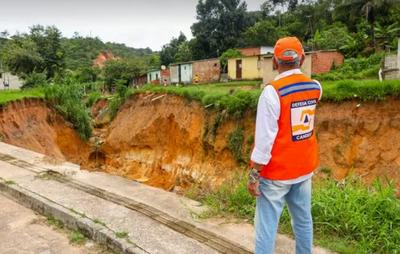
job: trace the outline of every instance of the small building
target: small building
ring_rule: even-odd
[[[199,83],[203,83],[218,82],[220,79],[221,68],[219,59],[215,58],[213,59],[207,59],[187,62],[170,64],[169,68],[170,72],[170,79],[172,84],[177,84],[184,83],[182,84]]]
[[[247,48],[239,49],[240,53],[241,53],[241,57],[237,58],[228,59],[228,78],[232,80],[251,80],[262,79],[263,77],[262,67],[263,55],[273,54],[273,47],[267,46],[261,46],[263,47]]]
[[[138,77],[135,77],[132,82],[133,86],[141,86],[147,84],[147,74],[143,74]]]
[[[192,62],[186,62],[182,63],[178,63],[170,64],[170,68],[169,66],[170,71],[171,83],[174,84],[178,84],[182,83],[184,84],[188,84],[192,83]]]
[[[17,77],[19,76],[14,75],[9,72],[2,72],[0,69],[0,90],[5,89],[18,89],[22,87],[23,85],[23,84],[22,80]]]
[[[103,52],[99,53],[99,54],[94,61],[93,64],[96,67],[103,68],[106,62],[112,60],[117,60],[121,58],[114,56],[112,52],[108,51],[109,52]]]
[[[263,79],[263,82],[267,82],[274,78],[278,73],[273,68],[273,47],[260,47],[258,48],[252,48],[240,49],[242,56],[237,58],[228,59],[228,78],[231,80],[250,80]],[[333,66],[338,66],[344,63],[344,56],[335,50],[324,50],[320,51],[306,52],[306,57],[302,69],[305,74],[309,76],[322,73],[329,72]]]
[[[147,72],[147,82],[149,83],[156,84],[160,84],[161,71],[158,69],[153,69]]]

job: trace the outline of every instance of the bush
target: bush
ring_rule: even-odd
[[[90,93],[87,98],[87,102],[86,103],[87,107],[91,107],[98,101],[102,98],[102,96],[100,92],[96,91],[91,93]]]
[[[117,92],[113,97],[110,102],[109,107],[110,115],[112,120],[117,114],[119,109],[124,103],[128,97],[132,94],[124,84],[123,86],[123,81],[118,84],[117,87]]]
[[[33,72],[31,73],[23,76],[23,84],[22,89],[29,88],[44,86],[47,84],[47,80],[46,73],[42,72]]]
[[[400,97],[400,81],[396,80],[385,81],[381,82],[377,80],[364,80],[360,81],[352,80],[344,80],[339,82],[331,83],[327,82],[323,84],[323,100],[341,101],[351,99],[360,99],[365,101],[370,100],[383,100],[387,96],[391,96]]]
[[[344,64],[327,73],[312,75],[317,79],[322,81],[325,80],[329,81],[348,79],[359,79],[378,78],[378,72],[381,66],[381,63],[383,58],[383,54],[379,53],[378,54],[374,54],[368,57],[352,58],[344,60]]]
[[[82,103],[83,97],[83,88],[78,85],[54,85],[46,87],[45,92],[45,99],[51,103],[60,114],[67,120],[71,122],[81,137],[81,138],[85,140],[89,139],[92,133],[89,114],[86,109]]]
[[[244,137],[243,132],[244,132],[242,128],[237,128],[229,135],[228,140],[228,144],[231,151],[234,156],[235,159],[239,162],[243,162],[242,145],[243,147]]]

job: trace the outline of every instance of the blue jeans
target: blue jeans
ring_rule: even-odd
[[[260,191],[261,195],[257,197],[256,204],[255,226],[256,234],[256,241],[255,254],[271,254],[274,252],[276,235],[279,221],[285,202],[287,203],[292,221],[292,227],[295,235],[296,243],[296,254],[311,254],[313,241],[313,227],[311,211],[311,178],[302,182],[295,184],[285,184],[261,178],[260,181]]]

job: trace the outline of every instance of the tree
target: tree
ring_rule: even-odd
[[[137,59],[122,59],[118,60],[107,61],[103,69],[104,76],[106,85],[107,85],[109,91],[113,90],[118,84],[121,84],[127,86],[131,84],[133,79],[141,75],[145,72],[145,65],[141,60]]]
[[[195,59],[217,57],[228,49],[236,47],[238,43],[238,39],[244,30],[251,25],[249,17],[246,13],[247,7],[246,3],[239,0],[200,0],[196,8],[197,14],[197,22],[192,25],[191,29],[193,34],[197,38],[193,42],[192,51],[197,53],[194,54]]]
[[[40,25],[36,25],[31,27],[29,37],[36,45],[38,52],[43,59],[43,64],[41,67],[42,70],[46,70],[48,79],[54,77],[56,72],[62,72],[65,66],[64,57],[64,51],[61,45],[61,32],[54,26],[50,26],[44,27]]]
[[[287,35],[287,33],[284,29],[280,29],[273,21],[267,20],[262,21],[258,22],[253,26],[249,28],[244,32],[242,36],[247,46],[257,46],[274,45],[277,40],[281,37]]]
[[[172,38],[170,42],[169,43],[164,45],[160,53],[160,56],[161,64],[167,66],[171,63],[176,62],[176,56],[178,52],[179,46],[183,43],[187,41],[186,37],[181,31],[180,34],[178,38]]]
[[[44,68],[42,68],[44,60],[40,54],[37,49],[37,45],[30,39],[25,36],[16,35],[12,37],[12,39],[7,41],[2,51],[2,60],[3,62],[13,74],[16,74],[21,77],[29,74],[35,71],[42,72]]]
[[[241,53],[239,50],[235,49],[229,49],[223,53],[220,57],[221,68],[223,73],[227,73],[228,59],[232,58],[236,58],[241,57]]]
[[[178,62],[186,62],[192,60],[192,53],[190,47],[190,45],[188,41],[186,41],[182,43],[178,46],[177,52],[175,56],[175,61]]]
[[[321,31],[317,30],[314,35],[313,39],[312,39],[308,42],[314,47],[312,48],[318,50],[323,49],[338,49],[345,45],[346,45],[348,36],[350,36],[346,26],[340,23],[336,23],[332,25]]]
[[[400,27],[398,23],[397,22],[387,26],[383,26],[378,23],[375,27],[375,33],[377,41],[377,46],[383,49],[397,43],[397,35],[398,37],[400,31]]]

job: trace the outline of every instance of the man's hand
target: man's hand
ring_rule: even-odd
[[[260,195],[259,185],[260,173],[258,169],[256,168],[252,168],[249,173],[249,178],[247,187],[249,192],[251,195],[256,197]]]
[[[249,181],[247,187],[249,192],[252,196],[256,197],[260,195],[259,185],[259,181],[253,182]]]

